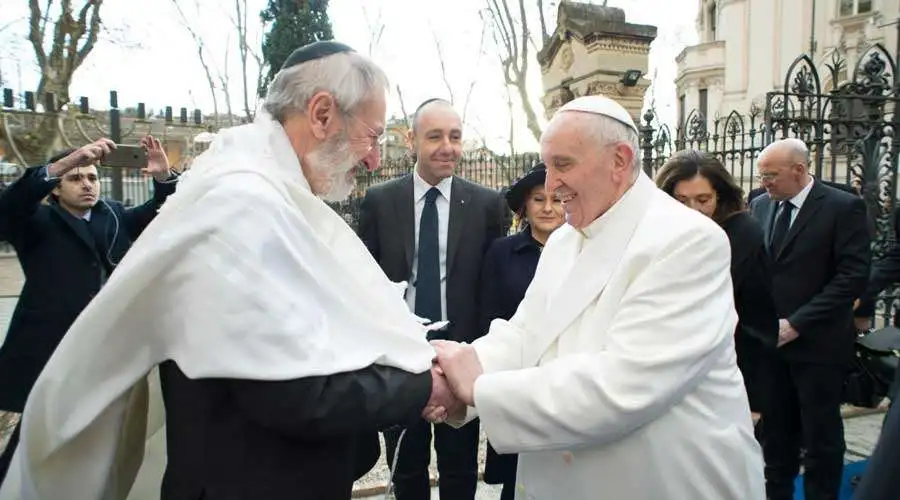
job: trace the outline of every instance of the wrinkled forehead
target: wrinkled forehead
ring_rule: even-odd
[[[771,147],[764,150],[760,155],[758,165],[760,172],[777,171],[790,166],[792,162],[792,156],[787,148],[779,147]]]
[[[589,121],[590,117],[586,113],[567,112],[557,114],[550,122],[541,138],[541,152],[550,155],[556,154],[579,155],[588,149],[584,146],[606,143],[607,138],[601,137],[597,130]],[[545,161],[549,159],[544,157]]]

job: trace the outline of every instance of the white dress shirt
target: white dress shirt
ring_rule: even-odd
[[[415,216],[414,252],[412,263],[412,268],[406,295],[406,301],[411,311],[415,311],[415,298],[416,290],[415,285],[417,276],[419,231],[422,214],[425,204],[425,196],[430,187],[437,187],[441,194],[436,199],[436,206],[438,217],[439,259],[441,292],[440,290],[442,317],[437,319],[433,318],[427,318],[433,321],[446,320],[447,316],[446,297],[446,270],[450,201],[452,177],[443,178],[436,186],[430,186],[417,172],[413,172],[414,193],[413,193]]]
[[[810,192],[816,179],[810,176],[810,182],[796,195],[788,200],[787,201],[794,207],[791,216],[789,227],[791,227],[796,219],[798,214]],[[780,203],[775,215],[776,222],[784,209],[784,203]]]

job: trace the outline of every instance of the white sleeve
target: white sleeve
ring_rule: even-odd
[[[730,273],[730,248],[726,236],[717,227],[698,231],[662,250],[659,258],[643,270],[629,287],[610,326],[606,345],[596,351],[563,357],[541,366],[508,371],[493,371],[480,376],[474,387],[475,404],[486,432],[496,450],[502,453],[563,449],[600,445],[616,441],[663,415],[695,388],[723,349],[729,346],[736,322]],[[515,345],[511,340],[478,351],[487,361],[499,356],[495,351]],[[488,361],[494,368],[500,362]]]

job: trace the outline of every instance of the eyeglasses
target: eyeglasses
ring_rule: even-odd
[[[758,181],[762,182],[763,181],[772,181],[777,178],[778,174],[779,173],[767,173],[763,174],[756,174],[755,177]]]
[[[367,149],[367,153],[374,149],[374,148],[383,146],[386,142],[387,138],[387,134],[383,132],[380,134],[375,131],[372,127],[367,124],[361,119],[355,116],[351,115],[352,118],[362,124],[365,128],[368,134],[366,138],[370,141]]]

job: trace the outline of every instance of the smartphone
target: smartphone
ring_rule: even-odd
[[[101,166],[105,167],[120,168],[144,168],[148,165],[148,160],[146,152],[140,145],[117,144],[116,148],[104,156],[100,162]]]

